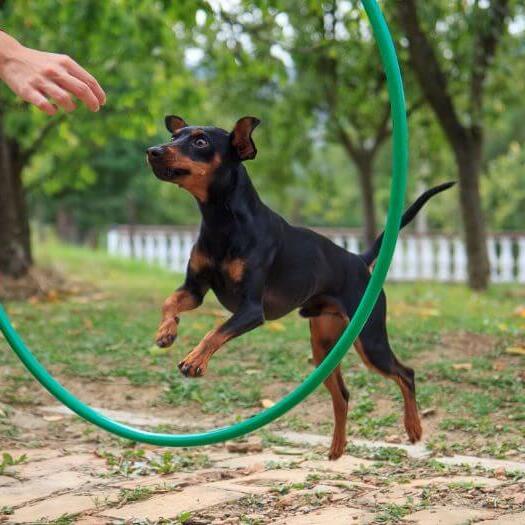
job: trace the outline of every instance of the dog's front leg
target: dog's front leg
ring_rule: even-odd
[[[158,346],[162,348],[171,346],[176,339],[177,335],[179,320],[179,315],[183,312],[191,310],[196,308],[202,304],[204,296],[208,289],[208,285],[199,276],[188,272],[184,285],[167,298],[162,309],[162,317],[155,339]]]
[[[264,323],[264,315],[262,301],[256,301],[250,300],[244,302],[236,313],[222,325],[208,333],[196,347],[180,362],[178,366],[183,375],[195,377],[204,376],[210,359],[215,352],[229,340],[255,328]]]

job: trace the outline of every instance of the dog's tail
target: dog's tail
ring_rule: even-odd
[[[410,223],[427,201],[435,195],[448,189],[456,184],[454,180],[453,182],[448,182],[434,187],[426,191],[421,195],[418,198],[405,212],[402,216],[400,230]],[[368,250],[360,256],[366,264],[368,266],[370,266],[376,258],[380,250],[384,234],[383,231]]]

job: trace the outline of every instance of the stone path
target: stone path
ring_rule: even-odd
[[[346,455],[335,463],[325,460],[327,437],[287,432],[276,435],[263,443],[259,438],[198,450],[161,450],[151,447],[100,449],[86,445],[57,449],[22,449],[0,450],[16,460],[25,454],[25,460],[0,470],[0,523],[150,524],[154,523],[221,524],[339,525],[377,523],[409,523],[425,525],[461,525],[474,522],[486,525],[525,524],[525,463],[459,456],[429,459],[430,452],[423,447],[355,441],[362,455]]]

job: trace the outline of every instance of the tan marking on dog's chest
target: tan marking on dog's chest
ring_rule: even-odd
[[[189,266],[192,272],[198,273],[207,268],[212,267],[213,263],[210,257],[206,254],[197,248],[195,246],[192,250],[189,263]]]
[[[239,258],[227,260],[222,263],[222,267],[223,271],[227,274],[230,279],[235,282],[240,282],[244,276],[246,265],[246,260]]]

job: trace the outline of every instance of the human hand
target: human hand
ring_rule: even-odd
[[[57,111],[57,105],[69,112],[77,108],[72,95],[78,98],[92,111],[98,111],[106,100],[105,94],[95,78],[80,66],[72,59],[66,55],[43,52],[25,47],[5,33],[0,32],[0,78],[19,96],[26,101],[33,104],[49,115],[54,115]],[[57,104],[52,103],[50,99]]]

